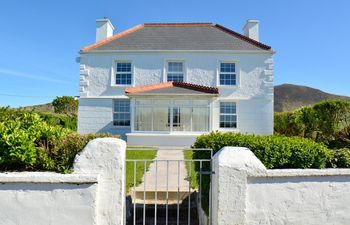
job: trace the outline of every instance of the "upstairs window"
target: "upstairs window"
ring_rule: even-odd
[[[220,66],[220,85],[236,85],[236,72],[235,63],[221,63]]]
[[[237,128],[237,120],[236,107],[236,103],[234,102],[220,102],[220,128]]]
[[[114,100],[114,104],[113,121],[113,125],[116,126],[130,126],[130,101],[128,100]]]
[[[118,62],[116,66],[116,84],[119,85],[131,85],[132,76],[131,67],[131,63],[129,62]]]
[[[182,62],[168,62],[167,80],[167,81],[171,81],[182,82],[184,81],[184,77],[183,64]]]

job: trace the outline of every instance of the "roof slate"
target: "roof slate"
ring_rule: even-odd
[[[222,26],[217,24],[207,23],[186,23],[182,24],[149,24],[139,25],[101,41],[93,44],[82,49],[82,52],[87,52],[91,50],[97,51],[114,50],[118,51],[133,50],[253,50],[257,51],[262,50],[271,50],[271,47],[263,44]]]

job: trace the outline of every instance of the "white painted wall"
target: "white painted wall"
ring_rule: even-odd
[[[0,225],[102,225],[122,225],[124,221],[124,210],[125,198],[124,194],[125,166],[125,153],[126,145],[124,141],[111,138],[101,138],[91,141],[79,155],[75,159],[73,174],[60,174],[45,172],[1,173],[0,174]]]
[[[233,130],[242,133],[252,133],[264,135],[272,134],[273,128],[273,65],[272,54],[267,52],[253,53],[218,52],[130,52],[106,53],[86,53],[81,55],[80,97],[78,124],[78,132],[83,133],[106,132],[124,134],[130,132],[130,128],[119,130],[112,126],[112,115],[111,110],[112,98],[124,97],[124,92],[125,86],[117,86],[113,85],[115,62],[118,60],[127,61],[131,61],[133,66],[133,86],[143,85],[157,83],[165,81],[166,69],[165,71],[167,60],[180,60],[184,61],[186,77],[184,81],[207,86],[218,86],[219,64],[222,61],[236,61],[238,77],[238,85],[235,87],[219,87],[220,96],[213,104],[213,130],[219,129],[219,100],[227,101],[228,100],[237,101],[238,107],[238,128]]]
[[[251,151],[244,148],[226,147],[215,154],[213,162],[215,174],[213,176],[213,224],[221,225],[236,224],[245,225],[258,224],[281,225],[279,224],[296,225],[302,224],[315,225],[331,225],[341,225],[348,224],[350,220],[350,169],[324,169],[320,170],[314,169],[301,170],[295,169],[291,170],[287,169],[281,170],[267,170]]]

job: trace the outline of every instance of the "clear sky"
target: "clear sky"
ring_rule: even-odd
[[[21,106],[51,102],[55,96],[70,95],[78,95],[79,66],[75,61],[79,51],[83,46],[93,43],[95,39],[95,20],[108,15],[118,33],[135,25],[150,22],[215,22],[241,33],[247,19],[260,19],[260,38],[262,42],[271,46],[277,52],[275,56],[275,84],[288,83],[301,84],[321,89],[328,92],[350,96],[350,0],[249,0],[215,0],[210,1],[202,0],[178,0],[174,1],[160,0],[128,1],[104,0],[93,1],[87,0],[13,0],[1,2],[0,9],[0,106]]]

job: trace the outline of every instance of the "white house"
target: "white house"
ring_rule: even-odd
[[[143,24],[113,35],[114,28],[108,18],[96,21],[96,43],[85,47],[80,52],[80,92],[78,122],[78,133],[108,132],[122,135],[130,145],[191,145],[198,135],[212,131],[231,131],[261,135],[270,135],[273,131],[273,58],[274,52],[271,47],[259,42],[259,21],[249,19],[243,29],[243,35],[215,23],[171,23]]]

